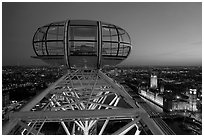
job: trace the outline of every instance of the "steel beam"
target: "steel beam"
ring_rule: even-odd
[[[83,110],[65,111],[46,111],[22,112],[15,112],[10,114],[10,119],[14,119],[12,118],[19,119],[27,119],[38,120],[42,120],[46,118],[46,120],[61,119],[90,119],[97,118],[95,119],[101,118],[114,117],[114,118],[133,117],[137,117],[137,116],[142,114],[144,112],[139,109],[103,109],[101,110]]]
[[[45,119],[40,126],[38,130],[37,135],[38,135],[44,124],[46,120],[47,119]]]
[[[65,107],[69,107],[67,106],[72,107],[72,105],[75,105],[80,103],[87,102],[83,100],[81,101],[77,101],[64,105],[56,107],[54,107],[50,110],[57,110],[61,109]]]
[[[14,120],[9,120],[8,122],[3,125],[2,130],[2,135],[6,135],[9,134],[9,133],[17,124],[19,120],[20,119],[12,119]]]
[[[125,101],[134,108],[138,108],[135,104],[135,103],[132,98],[125,90],[122,86],[120,86],[110,78],[100,71],[98,73],[100,77],[101,77],[110,85],[115,89],[115,92],[122,96]]]
[[[20,121],[19,120],[18,124],[29,131],[30,129],[30,132],[37,135],[37,134],[42,135],[43,135],[43,134],[34,129],[26,124]]]
[[[38,121],[36,120],[32,125],[30,129],[28,131],[26,135],[30,135],[29,134],[33,129],[35,125]],[[37,131],[36,135],[38,133]]]
[[[61,121],[61,125],[62,125],[67,135],[70,135],[70,133],[68,129],[63,121]]]
[[[99,135],[102,135],[110,119],[109,117],[108,119],[106,119],[99,133]]]
[[[50,94],[54,94],[61,93],[65,92],[70,93],[74,91],[75,92],[82,92],[86,89],[91,90],[91,87],[93,86],[87,86],[79,87],[73,86],[75,87],[70,87],[71,89],[71,91],[67,90],[69,89],[52,89],[50,92]],[[98,85],[98,83],[95,87],[93,92],[103,92],[101,91],[105,92],[110,91],[110,92],[114,92],[114,90],[110,88],[105,89],[101,89],[101,85]],[[66,86],[68,85],[64,85],[64,87]],[[107,83],[106,85],[108,85]]]
[[[113,106],[105,104],[102,104],[94,102],[89,102],[89,104],[93,104],[105,107],[108,109],[109,108],[116,109],[120,109],[120,107]]]
[[[165,134],[160,128],[153,120],[154,119],[151,119],[147,113],[142,114],[144,115],[140,115],[141,118],[145,123],[154,135],[165,135]]]
[[[139,118],[138,118],[134,120],[124,126],[112,134],[113,135],[124,135],[125,134],[135,126],[136,122],[137,122],[141,119]]]
[[[55,88],[57,84],[61,82],[66,76],[65,74],[63,77],[62,77],[58,80],[52,85],[38,95],[31,100],[33,101],[30,101],[26,106],[25,104],[25,108],[24,106],[20,111],[28,111],[32,108],[38,103],[49,93],[51,89]]]

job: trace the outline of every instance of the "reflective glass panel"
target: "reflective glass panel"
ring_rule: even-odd
[[[95,42],[81,42],[71,41],[69,42],[70,48],[70,55],[96,55],[97,53],[97,43]]]
[[[111,28],[103,27],[102,30],[102,40],[105,41],[113,41],[117,42],[118,41],[118,37],[117,32],[115,28]]]
[[[130,45],[124,44],[120,44],[119,53],[118,51],[118,56],[122,56],[126,57],[129,53],[130,47]]]
[[[47,31],[47,27],[43,27],[43,28],[38,29],[37,33],[35,34],[34,41],[41,41],[45,39],[46,31]]]
[[[118,47],[118,43],[103,42],[102,49],[102,55],[116,56],[117,54]]]
[[[38,43],[34,43],[34,47],[36,52],[37,52],[38,55],[47,55],[45,46],[45,42],[36,42]]]
[[[77,26],[82,25],[92,25],[97,26],[97,21],[87,20],[70,20],[70,24],[71,26],[74,25],[79,25]]]
[[[124,51],[121,47],[119,50],[118,56],[123,56],[123,53]]]
[[[64,55],[64,47],[63,42],[47,42],[47,48],[49,55]]]
[[[97,40],[97,27],[80,26],[79,26],[72,26],[70,27],[70,31],[69,38],[70,36],[69,40]]]
[[[64,26],[50,26],[48,31],[47,34],[47,40],[63,40],[64,32]]]
[[[126,56],[124,57],[128,56],[128,55],[130,51],[130,47],[125,47],[127,48],[124,48],[123,56]]]
[[[118,29],[120,40],[120,42],[123,42],[130,43],[130,39],[128,34],[123,30],[122,29]]]

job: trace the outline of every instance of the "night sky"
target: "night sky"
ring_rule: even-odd
[[[127,31],[130,35],[133,47],[132,51],[128,59],[122,64],[135,65],[201,65],[202,61],[202,4],[197,2],[197,3],[141,3],[134,2],[134,3],[80,3],[81,2],[73,3],[10,3],[12,2],[7,3],[3,2],[2,5],[2,65],[29,65],[44,64],[39,60],[33,59],[29,56],[34,56],[35,54],[32,47],[32,39],[34,34],[38,27],[48,24],[52,22],[61,21],[68,19],[79,19],[98,20],[114,24],[121,27]]]

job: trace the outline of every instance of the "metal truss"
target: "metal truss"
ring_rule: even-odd
[[[141,129],[140,120],[143,120],[147,125],[153,134],[164,134],[147,114],[132,98],[125,90],[123,87],[107,76],[99,70],[68,70],[68,73],[61,78],[48,88],[37,96],[18,112],[11,113],[9,117],[9,121],[3,128],[3,134],[17,134],[28,135],[32,134],[36,135],[49,134],[46,129],[52,125],[48,124],[55,123],[59,127],[56,132],[52,128],[52,133],[63,133],[70,135],[80,134],[85,135],[99,134],[97,135],[109,134],[118,135],[131,134],[140,135]]]

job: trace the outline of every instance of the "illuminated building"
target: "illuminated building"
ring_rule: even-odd
[[[163,95],[159,94],[158,93],[155,97],[154,101],[155,99],[155,103],[156,102],[161,106],[163,106]]]
[[[189,93],[188,91],[187,95],[189,98],[189,110],[192,111],[197,111],[196,102],[197,104],[197,89],[189,89]]]
[[[197,111],[196,104],[197,100],[196,95],[196,90],[193,90],[191,89],[188,94],[189,98],[187,99],[186,99],[182,97],[177,95],[175,96],[174,97],[171,90],[167,90],[163,93],[165,94],[160,94],[152,92],[149,90],[142,90],[142,88],[139,92],[139,94],[148,99],[161,106],[161,108],[162,106],[164,111],[175,111],[182,110]]]
[[[155,89],[157,88],[157,76],[155,75],[151,75],[150,82],[150,88]]]
[[[139,94],[148,99],[161,106],[163,106],[163,95],[156,93],[152,92],[149,90],[145,91],[147,90],[140,89],[139,92]]]
[[[187,110],[189,105],[188,101],[184,100],[182,100],[176,99],[178,100],[173,100],[172,103],[172,109],[171,107],[172,111],[184,110]]]

